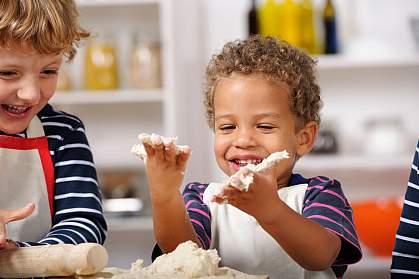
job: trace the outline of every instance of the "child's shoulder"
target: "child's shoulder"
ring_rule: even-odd
[[[341,186],[340,182],[338,180],[324,176],[317,176],[308,179],[308,186],[306,190],[305,197],[305,202],[309,201],[322,200],[331,202],[333,199],[333,202],[342,203],[347,206],[349,205]]]
[[[339,187],[340,189],[340,183],[338,180],[324,176],[317,176],[308,179],[308,186],[310,187],[314,186],[327,187]]]
[[[85,130],[83,122],[77,117],[71,114],[61,111],[54,109],[51,105],[47,104],[38,114],[38,116],[41,122],[45,132],[45,134],[51,142],[56,143],[60,145],[63,142],[70,141],[76,143],[85,143]]]
[[[56,110],[49,104],[47,104],[38,114],[38,116],[45,127],[45,123],[56,124],[55,126],[67,127],[73,129],[84,127],[84,125],[82,121],[76,116],[66,112],[58,110]]]

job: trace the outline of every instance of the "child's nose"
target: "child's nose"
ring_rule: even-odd
[[[256,145],[256,142],[252,133],[250,132],[252,131],[240,131],[233,143],[234,145],[235,146],[239,148],[247,148],[252,147]]]
[[[17,95],[19,99],[24,101],[26,105],[27,104],[32,104],[37,103],[40,97],[40,85],[38,79],[28,78],[23,82],[21,87],[20,88],[17,93]]]

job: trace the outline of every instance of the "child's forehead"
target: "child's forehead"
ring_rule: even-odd
[[[48,58],[60,59],[63,55],[60,53],[41,53],[34,47],[32,43],[28,42],[11,41],[7,45],[3,46],[0,46],[0,50],[2,50],[11,54],[14,56],[17,56],[25,58],[31,57]]]
[[[267,73],[256,72],[248,73],[233,72],[229,75],[219,79],[218,84],[219,85],[226,82],[230,82],[236,80],[245,81],[249,80],[250,81],[255,81],[258,83],[264,83],[277,87],[283,91],[287,91],[288,92],[290,91],[290,87],[286,82],[281,80],[273,75],[265,74]]]

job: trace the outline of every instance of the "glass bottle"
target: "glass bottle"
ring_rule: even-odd
[[[257,11],[256,0],[252,0],[251,3],[251,8],[248,13],[248,34],[249,36],[254,35],[259,33],[259,25]]]
[[[153,88],[161,88],[161,69],[160,44],[156,41],[145,39],[140,33],[136,39],[130,54],[129,82],[131,87],[136,88],[144,89]]]
[[[73,84],[67,64],[63,63],[59,71],[58,76],[56,90],[59,91],[69,91],[73,89]]]
[[[279,21],[277,21],[277,25],[280,26],[280,37],[289,43],[297,47],[301,47],[300,38],[300,24],[299,20],[300,16],[300,9],[299,5],[292,0],[284,0],[279,6]]]
[[[84,67],[84,88],[88,90],[107,90],[116,89],[118,85],[117,59],[116,52],[113,41],[109,39],[100,38],[96,38],[89,42],[86,48]]]
[[[336,13],[332,0],[327,0],[323,11],[323,20],[325,35],[325,54],[334,54],[338,53],[337,29],[336,20]]]
[[[278,5],[275,0],[265,0],[265,2],[263,3],[258,11],[258,15],[260,26],[260,30],[259,30],[262,35],[267,36],[279,37],[278,11]]]
[[[301,47],[311,54],[318,54],[317,45],[317,39],[315,30],[314,17],[314,11],[313,4],[311,0],[302,0],[300,6],[300,39]]]

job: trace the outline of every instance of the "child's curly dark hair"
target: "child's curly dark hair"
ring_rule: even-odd
[[[296,118],[296,129],[298,130],[303,127],[310,121],[314,121],[320,124],[320,110],[322,103],[320,96],[320,89],[317,83],[315,75],[315,69],[316,61],[303,51],[291,45],[286,42],[275,38],[257,35],[245,40],[236,40],[225,44],[221,52],[217,54],[213,55],[206,69],[205,83],[203,89],[207,121],[211,129],[214,129],[214,109],[213,104],[214,90],[221,78],[229,77],[232,73],[248,74],[255,73],[261,74],[269,80],[285,82],[290,88],[290,109]]]

